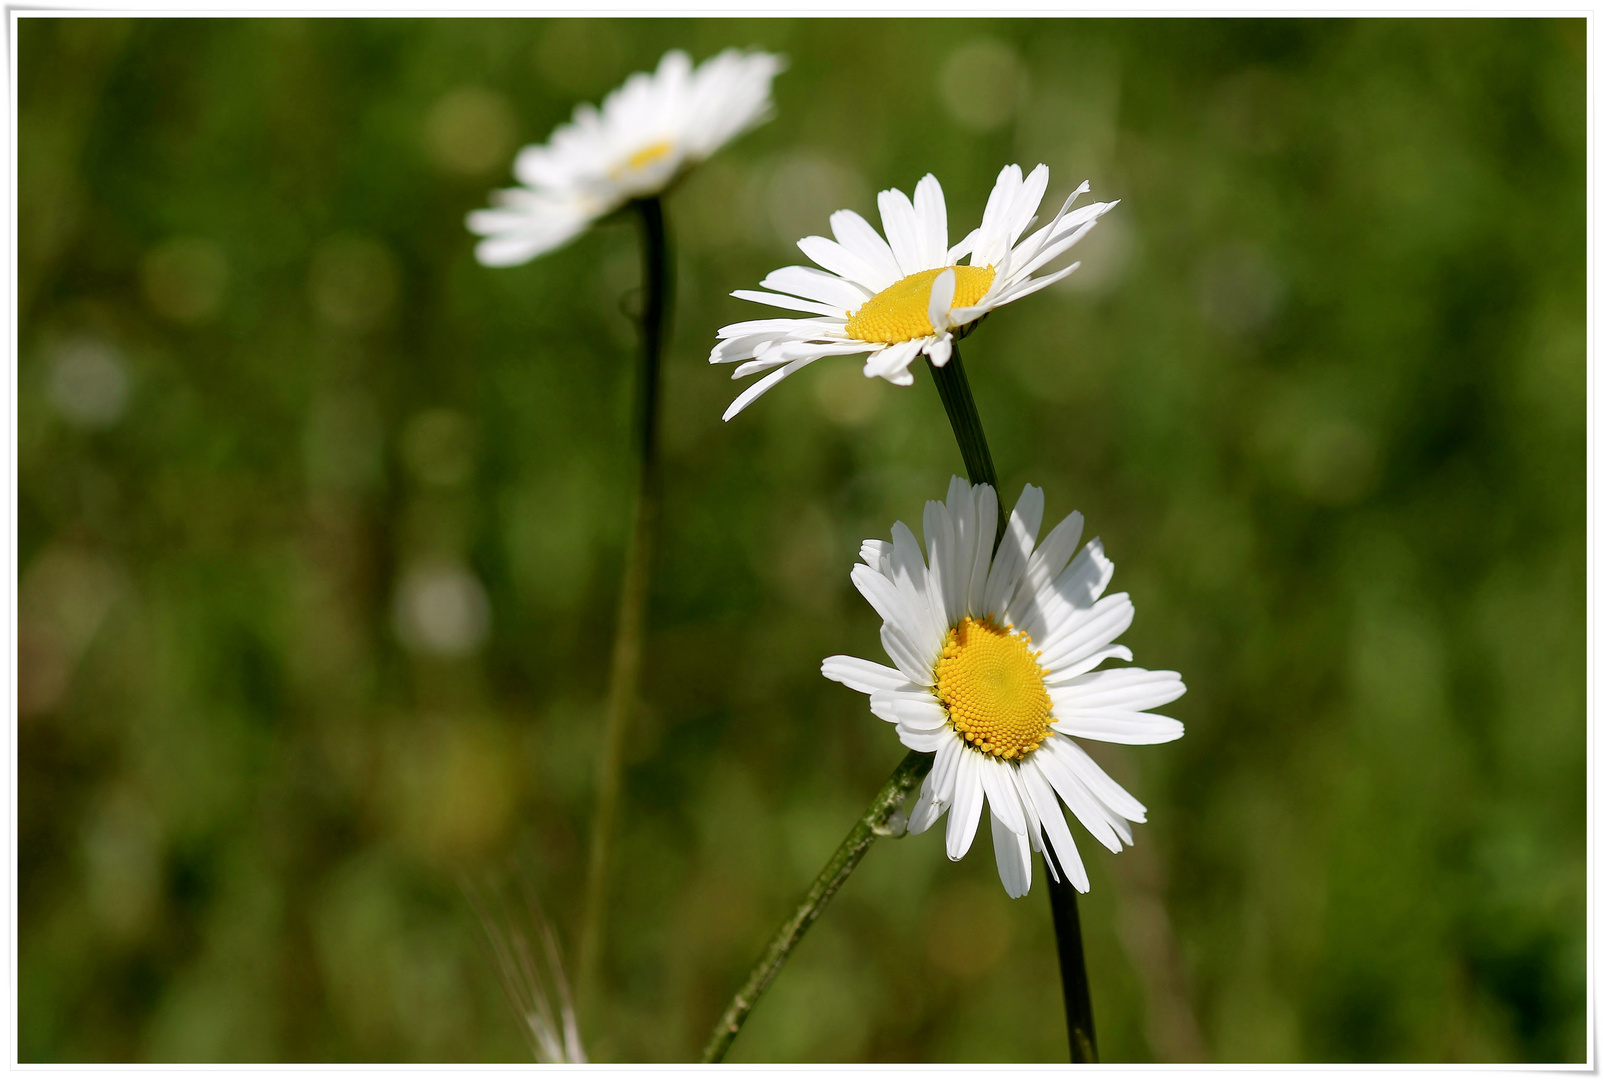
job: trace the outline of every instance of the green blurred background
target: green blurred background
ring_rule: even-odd
[[[726,294],[801,256],[791,245],[842,206],[872,214],[874,191],[939,175],[957,237],[974,225],[1002,164],[1051,165],[1053,206],[1081,179],[1120,204],[1082,247],[1080,274],[989,319],[964,350],[1009,502],[1026,480],[1045,487],[1050,520],[1080,508],[1139,608],[1127,640],[1140,664],[1184,673],[1183,741],[1097,754],[1151,809],[1133,850],[1113,857],[1077,831],[1093,885],[1082,906],[1099,1031],[1106,1060],[1583,1060],[1585,1055],[1585,33],[1583,21],[143,21],[22,18],[19,33],[19,1035],[22,1060],[528,1060],[460,883],[523,859],[566,942],[575,938],[596,743],[628,500],[636,234],[624,218],[520,269],[478,267],[462,217],[508,181],[511,155],[673,45],[702,58],[729,44],[786,52],[775,120],[722,152],[669,195],[680,289],[665,377],[666,507],[640,721],[631,738],[604,1004],[587,1031],[598,1060],[686,1060],[771,932],[904,751],[858,696],[818,675],[825,654],[879,655],[876,618],[847,581],[859,540],[917,518],[961,462],[928,375],[907,391],[860,378],[858,361],[820,362],[726,425],[718,416],[739,388],[705,361],[718,326],[759,313]],[[878,844],[755,1012],[732,1060],[1051,1061],[1067,1057],[1045,888],[1007,901],[985,840],[959,865],[929,835]]]

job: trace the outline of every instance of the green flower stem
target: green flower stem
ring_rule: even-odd
[[[987,483],[1001,497],[997,474],[955,339],[950,358],[944,366],[936,367],[925,358],[959,446],[970,483]],[[997,540],[1001,539],[1005,526],[1005,520],[999,513]]]
[[[1095,1063],[1098,1058],[1076,893],[1067,879],[1055,880],[1048,876],[1048,889],[1057,941],[1058,960],[1063,984],[1071,1063]],[[962,454],[971,483],[987,483],[997,492],[999,511],[1001,494],[996,472],[956,342],[945,366],[928,365]],[[1006,518],[999,512],[997,519],[997,541],[1004,534]]]
[[[638,701],[644,627],[661,494],[658,438],[660,369],[672,284],[665,220],[659,197],[634,201],[642,232],[642,273],[644,292],[634,418],[638,468],[631,528],[626,549],[597,776],[583,916],[578,953],[576,991],[581,1017],[590,1013],[603,951],[612,846],[620,794],[623,748]]]
[[[1054,881],[1049,874],[1048,885],[1049,897],[1053,918],[1068,1030],[1071,1063],[1099,1063],[1077,901],[1076,891],[1066,878]]]
[[[775,934],[764,953],[719,1020],[701,1058],[703,1063],[721,1063],[752,1009],[813,922],[880,835],[902,836],[906,829],[906,818],[898,811],[933,766],[933,753],[909,752],[814,881],[795,912]]]

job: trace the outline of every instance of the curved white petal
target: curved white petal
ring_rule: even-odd
[[[975,524],[975,551],[968,589],[967,614],[971,616],[982,617],[989,613],[985,605],[986,586],[992,566],[992,550],[996,535],[998,505],[995,490],[989,484],[978,484],[974,486],[976,511]]]
[[[855,279],[877,292],[895,283],[902,275],[889,244],[862,216],[851,210],[841,210],[831,215],[830,225],[837,241],[863,264],[866,275]]]
[[[1088,610],[1071,610],[1044,639],[1036,641],[1042,651],[1038,663],[1054,672],[1073,667],[1092,655],[1106,649],[1133,621],[1134,607],[1126,593],[1118,593],[1100,600]]]
[[[738,289],[729,294],[736,298],[764,304],[771,306],[823,316],[844,316],[844,310],[831,304],[774,293],[770,293],[754,290]]]
[[[871,569],[882,572],[882,560],[887,557],[892,545],[886,541],[875,539],[865,539],[860,546],[859,558]]]
[[[1044,510],[1044,496],[1041,488],[1026,484],[1009,520],[1007,529],[997,549],[986,584],[983,603],[985,612],[1003,618],[1035,543]]]
[[[943,630],[955,626],[962,614],[955,614],[961,589],[957,580],[956,556],[957,543],[955,526],[948,505],[935,499],[925,502],[923,527],[929,562],[932,609],[943,624]]]
[[[955,295],[956,279],[955,270],[949,268],[937,275],[932,284],[926,313],[931,326],[938,332],[946,331],[950,324],[948,317]]]
[[[1010,898],[1019,899],[1028,893],[1031,882],[1031,861],[1028,837],[1006,827],[995,814],[993,805],[992,822],[992,836],[998,870],[1003,886]]]
[[[1099,764],[1081,747],[1072,740],[1064,738],[1056,748],[1060,758],[1066,759],[1082,782],[1106,807],[1130,821],[1145,822],[1146,808],[1101,768]]]
[[[1133,745],[1152,745],[1170,742],[1183,737],[1184,727],[1181,722],[1168,717],[1142,712],[1108,710],[1100,713],[1074,712],[1069,716],[1060,718],[1052,725],[1054,729],[1068,735],[1100,741]]]
[[[1059,740],[1053,738],[1047,740],[1037,752],[1031,756],[1058,795],[1092,836],[1114,853],[1123,849],[1119,834],[1112,826],[1106,810],[1078,776],[1073,760],[1059,752]]]
[[[1000,818],[1009,830],[1018,833],[1026,833],[1028,828],[1026,814],[1016,786],[1014,767],[990,754],[976,754],[980,763],[979,773],[993,814]]]
[[[822,675],[861,693],[872,694],[876,692],[906,690],[915,688],[898,670],[868,660],[846,655],[837,655],[826,658],[822,663]]]
[[[943,192],[937,178],[932,174],[926,174],[915,187],[914,209],[919,228],[919,259],[928,267],[944,265],[947,251],[947,215]]]
[[[759,283],[763,288],[776,290],[830,305],[842,313],[856,308],[871,296],[872,292],[858,283],[812,268],[800,266],[788,266],[772,272]]]
[[[805,357],[789,363],[745,389],[724,412],[722,419],[727,422],[779,382],[785,378],[813,362],[816,357]]]
[[[1087,673],[1061,683],[1052,690],[1055,706],[1068,708],[1071,712],[1100,711],[1108,709],[1143,711],[1168,704],[1182,696],[1187,689],[1177,671],[1150,671],[1136,666]]]
[[[1061,809],[1058,796],[1039,764],[1035,754],[1020,764],[1021,787],[1038,817],[1043,831],[1050,843],[1052,857],[1048,859],[1049,868],[1053,861],[1080,893],[1089,891],[1088,876]]]
[[[916,214],[912,203],[901,190],[894,188],[879,192],[878,203],[885,235],[903,277],[931,267],[927,266],[923,257]]]
[[[960,860],[967,852],[975,836],[984,803],[985,791],[979,772],[979,761],[984,755],[971,750],[962,750],[957,754],[956,765],[955,788],[947,826],[946,841],[947,856],[953,861]]]

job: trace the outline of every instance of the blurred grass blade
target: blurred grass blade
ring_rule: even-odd
[[[612,844],[620,794],[623,751],[630,721],[637,707],[642,649],[661,490],[658,435],[661,360],[672,287],[671,260],[661,199],[655,196],[632,203],[640,218],[644,306],[640,319],[640,347],[635,400],[635,445],[638,467],[634,509],[622,580],[596,786],[576,984],[578,1002],[588,1014],[594,995],[603,951]]]
[[[578,1026],[576,1010],[554,930],[539,903],[534,887],[526,873],[519,873],[515,885],[506,883],[483,890],[467,882],[463,887],[485,933],[504,990],[529,1039],[537,1060],[544,1064],[582,1064],[587,1062]],[[531,940],[538,937],[543,956],[537,956]]]

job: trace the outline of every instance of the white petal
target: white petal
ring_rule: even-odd
[[[976,484],[974,488],[976,512],[974,560],[968,590],[967,613],[972,616],[983,617],[989,613],[984,605],[986,586],[992,565],[992,554],[996,539],[998,505],[994,489],[989,484]]]
[[[889,719],[910,730],[929,731],[945,729],[948,719],[946,711],[926,688],[912,687],[907,691],[881,691],[874,694],[872,700],[876,708],[876,715]]]
[[[872,569],[882,571],[881,561],[888,555],[892,545],[886,541],[875,539],[868,539],[863,541],[860,547],[859,558]]]
[[[920,338],[909,342],[894,344],[880,350],[865,363],[864,374],[873,377],[879,377],[899,385],[909,385],[912,381],[911,373],[907,371],[907,367],[919,354],[922,342]]]
[[[817,357],[804,357],[788,364],[784,367],[766,376],[742,392],[726,410],[721,419],[727,422],[779,382],[790,375],[811,363]]]
[[[933,787],[927,777],[921,788],[920,795],[908,817],[908,832],[913,835],[921,834],[934,824],[946,810],[948,804],[937,800],[933,794]]]
[[[1001,619],[1007,612],[1008,606],[1035,542],[1044,509],[1044,497],[1041,488],[1026,484],[1010,518],[1007,530],[998,547],[986,585],[984,596],[984,611]]]
[[[818,236],[808,236],[797,241],[798,248],[809,258],[823,268],[849,281],[856,282],[876,292],[895,282],[896,277],[887,275],[852,251],[833,240]]]
[[[1114,853],[1122,850],[1122,844],[1118,833],[1111,824],[1105,807],[1097,800],[1077,774],[1071,759],[1058,753],[1058,739],[1050,738],[1030,759],[1036,761],[1053,788],[1092,836]]]
[[[1088,892],[1089,884],[1085,868],[1060,807],[1057,795],[1035,759],[1035,754],[1020,764],[1021,787],[1038,816],[1043,830],[1051,844],[1052,853],[1059,867],[1079,892]]]
[[[943,643],[946,629],[943,610],[933,603],[929,581],[929,574],[920,545],[911,530],[900,520],[892,528],[893,547],[890,560],[891,575],[914,625],[907,626],[910,638],[927,651],[932,660],[938,655]]]
[[[943,265],[947,251],[947,216],[943,193],[937,178],[932,174],[926,174],[919,182],[915,190],[914,207],[920,228],[921,251],[920,258],[928,266]]]
[[[885,234],[902,275],[906,276],[931,267],[923,260],[917,219],[912,203],[905,194],[898,189],[893,188],[879,193],[878,202]]]
[[[923,529],[929,556],[931,595],[931,605],[945,629],[955,626],[962,615],[952,616],[961,590],[957,581],[956,554],[957,544],[951,514],[946,504],[940,501],[930,500],[925,503]]]
[[[880,634],[882,646],[900,671],[911,681],[923,685],[931,685],[933,681],[933,672],[923,653],[896,627],[887,623],[882,625]]]
[[[913,810],[909,815],[909,832],[915,835],[922,833],[935,823],[951,804],[953,794],[952,783],[954,775],[955,754],[961,753],[961,740],[948,731],[948,737],[936,752],[935,763],[923,782],[919,798]]]
[[[977,754],[980,762],[980,776],[993,814],[1000,818],[1009,830],[1023,834],[1028,828],[1023,806],[1016,787],[1013,766],[988,754]]]
[[[1044,637],[1049,628],[1043,621],[1032,618],[1039,611],[1038,594],[1060,575],[1079,541],[1083,528],[1083,516],[1077,511],[1067,517],[1044,539],[1028,561],[1009,610],[1010,617],[1018,628],[1031,635],[1032,639]]]
[[[1134,745],[1152,745],[1170,742],[1181,738],[1184,733],[1184,724],[1171,718],[1144,712],[1120,711],[1111,710],[1100,713],[1078,713],[1058,719],[1052,726],[1056,730],[1068,735],[1100,741]]]
[[[1075,610],[1055,626],[1045,640],[1036,640],[1042,651],[1038,663],[1053,673],[1076,667],[1089,657],[1106,649],[1132,623],[1134,608],[1125,592],[1103,598],[1088,610]]]
[[[827,329],[833,325],[833,320],[823,319],[796,319],[776,317],[772,318],[739,322],[722,327],[718,332],[718,337],[726,339],[765,334],[777,340],[788,337],[806,341],[818,335],[816,331]]]
[[[739,379],[783,366],[794,359],[781,354],[776,355],[777,349],[769,352],[769,358],[750,360],[739,365],[731,375],[731,379]]]
[[[1031,861],[1028,841],[1026,837],[1007,828],[995,815],[994,806],[991,819],[993,843],[998,870],[1003,886],[1010,898],[1016,899],[1028,894],[1031,882]]]
[[[901,673],[895,669],[867,660],[845,655],[827,657],[822,663],[822,675],[861,693],[872,694],[879,691],[904,690],[912,687]]]
[[[1047,674],[1043,681],[1048,688],[1064,684],[1110,659],[1132,660],[1133,656],[1128,648],[1122,645],[1113,645],[1092,653],[1062,668],[1043,667]]]
[[[850,573],[850,578],[860,593],[874,608],[884,622],[901,628],[910,626],[917,621],[915,613],[907,611],[902,597],[890,575],[888,565],[894,554],[893,545],[881,555],[886,564],[885,569],[872,569],[864,565],[854,565]]]
[[[896,282],[902,275],[888,243],[862,216],[851,210],[840,210],[830,217],[831,228],[839,244],[859,259],[867,268],[871,276],[856,279],[877,292]]]
[[[947,828],[946,843],[948,857],[953,861],[961,860],[969,849],[976,833],[986,794],[979,774],[979,760],[983,755],[970,749],[959,753],[956,764],[955,791]]]
[[[1054,691],[1054,701],[1074,712],[1113,709],[1143,711],[1170,703],[1183,695],[1186,689],[1178,671],[1150,671],[1135,666],[1088,673],[1060,683]]]
[[[951,590],[944,595],[947,602],[947,623],[953,627],[968,614],[968,590],[974,560],[976,519],[974,490],[967,480],[954,475],[949,483],[946,503],[952,523],[954,542],[950,563],[951,571]]]
[[[1146,808],[1101,768],[1099,764],[1081,747],[1071,739],[1064,739],[1057,747],[1058,756],[1068,758],[1076,774],[1087,787],[1106,807],[1127,819],[1143,823],[1146,819]]]
[[[932,283],[927,311],[929,322],[936,331],[945,331],[949,325],[947,315],[951,308],[955,292],[955,269],[948,268],[940,273]]]
[[[1039,590],[1034,598],[1039,632],[1037,636],[1043,643],[1054,639],[1066,622],[1077,613],[1090,610],[1111,581],[1115,565],[1104,555],[1099,539],[1093,539],[1080,552],[1049,587]]]
[[[738,289],[730,292],[733,297],[771,306],[825,316],[837,316],[844,317],[844,311],[835,305],[773,293],[768,293],[755,290]]]
[[[933,730],[913,728],[899,723],[895,729],[899,739],[908,749],[920,752],[934,752],[945,742],[945,730]]]
[[[856,308],[873,294],[859,284],[813,268],[800,266],[788,266],[770,273],[760,284],[763,288],[772,289],[828,304],[843,312]]]

